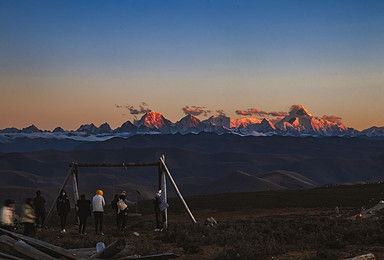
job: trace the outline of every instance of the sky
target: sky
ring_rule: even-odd
[[[340,117],[344,125],[361,130],[374,126],[384,126],[384,0],[328,0],[316,1],[292,0],[238,1],[162,0],[67,1],[0,0],[0,129],[11,127],[22,128],[34,124],[41,129],[51,130],[58,126],[74,131],[82,124],[93,123],[97,126],[107,121],[114,129],[129,120],[142,117],[141,112],[150,109],[161,113],[174,123],[185,115],[186,109],[210,111],[206,116],[220,112],[235,118],[242,117],[234,111],[256,109],[269,112],[288,112],[291,105],[303,105],[312,114],[319,117],[324,115]],[[204,112],[198,118],[205,119]]]

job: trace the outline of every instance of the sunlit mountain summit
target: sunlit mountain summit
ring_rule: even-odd
[[[0,130],[0,134],[2,134],[2,140],[12,138],[16,138],[21,136],[28,137],[71,138],[73,139],[94,137],[107,139],[116,136],[130,136],[138,134],[188,134],[211,133],[222,134],[226,133],[247,136],[269,136],[273,135],[288,136],[339,136],[344,137],[359,136],[363,135],[369,137],[384,136],[384,127],[373,127],[360,131],[343,125],[340,118],[333,116],[329,116],[317,117],[313,115],[302,105],[293,105],[288,113],[276,120],[268,117],[268,112],[264,118],[260,117],[245,116],[240,118],[233,118],[229,117],[224,114],[213,115],[202,121],[192,114],[188,114],[178,121],[174,123],[167,119],[160,113],[149,110],[138,120],[124,122],[120,127],[113,129],[106,122],[97,127],[92,123],[81,125],[77,130],[66,131],[62,128],[58,126],[54,131],[40,130],[34,125],[24,128],[20,130],[13,127]]]

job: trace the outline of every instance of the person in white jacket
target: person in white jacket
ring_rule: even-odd
[[[6,229],[11,231],[13,227],[13,221],[15,217],[14,211],[15,207],[15,205],[13,201],[8,199],[9,200],[5,200],[4,205],[1,210],[0,213],[0,223],[2,228]]]
[[[103,231],[102,233],[103,225],[103,217],[105,202],[102,190],[97,190],[96,195],[93,197],[92,202],[92,206],[95,219],[95,228],[96,234],[104,235]]]

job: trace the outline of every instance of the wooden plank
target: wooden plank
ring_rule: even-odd
[[[159,162],[154,162],[152,163],[78,163],[77,166],[80,167],[129,167],[146,166],[158,166],[159,164]],[[69,164],[70,168],[72,165],[73,164]]]
[[[126,244],[125,239],[122,238],[112,243],[99,252],[91,256],[91,258],[95,258],[108,259],[112,257],[124,249]]]
[[[18,260],[25,260],[25,258],[22,258],[11,255],[6,253],[0,252],[0,257],[5,259]]]
[[[30,245],[37,248],[38,249],[43,252],[53,256],[56,257],[63,257],[74,260],[77,260],[78,258],[71,254],[71,252],[65,249],[49,243],[30,237],[16,233],[0,228],[1,232],[10,236],[14,238],[20,239],[26,242]]]
[[[365,254],[365,255],[358,256],[351,258],[345,259],[348,260],[375,260],[376,258],[374,254],[370,253],[369,254]]]
[[[1,235],[0,238],[0,242],[5,243],[5,244],[13,246],[17,241],[18,240],[16,240],[11,237],[7,235]]]
[[[17,251],[34,259],[39,260],[55,260],[56,258],[50,256],[27,244],[22,240],[20,240],[15,243],[14,248]]]
[[[160,260],[165,260],[178,258],[179,256],[173,253],[162,253],[164,254],[159,254],[143,256],[126,256],[128,257],[118,258],[121,259],[146,259],[155,260],[153,259]]]
[[[49,211],[43,224],[44,227],[48,222],[54,210],[54,208],[56,205],[57,200],[59,197],[62,189],[64,189],[70,178],[70,177],[73,173],[75,163],[72,163],[71,166],[71,168],[68,173],[65,180],[62,185]]]
[[[163,165],[164,169],[168,176],[178,196],[182,202],[189,216],[194,223],[197,223],[193,215],[183,197],[171,175],[163,159],[163,158],[160,157],[160,160]]]
[[[128,213],[127,215],[130,217],[140,217],[143,215],[140,213]]]
[[[115,255],[113,258],[120,258],[128,256],[131,254],[131,249],[129,245],[126,245],[125,248]]]
[[[27,256],[15,250],[14,246],[17,242],[18,241],[6,235],[1,235],[0,238],[0,252],[4,253],[11,256],[23,259],[26,259],[27,257]]]
[[[68,249],[68,251],[72,253],[75,256],[81,258],[88,258],[95,254],[96,252],[96,248],[94,247],[90,248],[86,248],[72,249]]]

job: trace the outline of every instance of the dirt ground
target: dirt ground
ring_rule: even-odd
[[[108,211],[105,215],[104,236],[94,234],[93,217],[90,217],[87,229],[87,235],[82,235],[78,234],[78,226],[74,224],[74,221],[69,221],[67,229],[67,233],[63,234],[59,232],[58,226],[52,226],[48,229],[42,229],[36,233],[36,237],[51,243],[67,248],[81,248],[94,247],[97,242],[103,242],[107,245],[111,243],[119,238],[124,237],[128,245],[131,245],[132,250],[132,254],[142,255],[160,253],[174,253],[180,256],[180,259],[219,259],[227,249],[228,245],[215,243],[205,245],[197,241],[188,242],[198,244],[198,250],[190,252],[182,245],[176,242],[164,242],[163,237],[167,231],[163,232],[154,232],[155,223],[153,214],[147,213],[139,217],[129,217],[128,227],[123,233],[119,233],[115,227],[114,222],[114,214]],[[298,216],[307,216],[315,219],[320,218],[343,218],[343,215],[335,216],[334,209],[320,208],[280,208],[276,209],[245,210],[225,212],[214,210],[201,210],[195,212],[195,217],[199,222],[203,222],[208,217],[213,217],[217,220],[219,227],[224,221],[227,225],[233,222],[244,221],[245,223],[254,221],[259,219],[263,222],[263,218],[276,219],[283,222],[294,219]],[[337,249],[330,259],[344,259],[350,257],[369,253],[373,253],[380,259],[384,259],[384,246],[376,245],[345,245],[341,250]],[[268,255],[264,255],[259,259],[322,259],[318,249],[294,250],[278,254]],[[186,213],[182,211],[169,213],[169,229],[176,225],[182,225],[188,228],[183,232],[190,232],[188,226],[194,225]],[[236,258],[243,259],[252,259],[247,256],[243,256],[239,253]],[[58,218],[53,216],[51,224],[58,223]],[[139,236],[135,236],[134,232],[138,232]],[[352,209],[343,209],[348,212]]]
[[[186,198],[198,224],[193,223],[177,199],[169,199],[170,206],[168,214],[169,228],[162,232],[154,232],[155,222],[152,203],[148,201],[139,202],[139,212],[142,216],[130,216],[127,228],[122,234],[116,229],[114,212],[107,206],[104,218],[104,236],[95,235],[93,215],[89,219],[87,230],[88,235],[79,235],[75,220],[74,209],[68,219],[67,234],[59,233],[59,218],[55,213],[49,223],[49,227],[36,232],[35,237],[65,248],[84,248],[95,247],[96,243],[103,242],[107,245],[123,237],[131,248],[131,254],[144,255],[163,253],[174,253],[180,256],[179,259],[344,259],[370,253],[376,254],[377,259],[384,259],[384,212],[378,212],[370,218],[356,219],[351,217],[360,212],[361,207],[369,208],[384,197],[384,185],[356,185],[300,191],[247,193],[241,194],[202,196]],[[203,224],[208,217],[214,217],[218,223],[215,227],[209,227]],[[335,206],[339,207],[340,213],[335,212]]]

